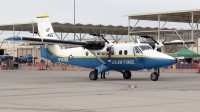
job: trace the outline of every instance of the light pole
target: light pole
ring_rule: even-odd
[[[74,25],[75,23],[75,0],[74,1]],[[75,40],[75,32],[74,34],[74,42]]]

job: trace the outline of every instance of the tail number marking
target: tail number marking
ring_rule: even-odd
[[[53,37],[53,33],[49,33],[48,32],[47,37]]]
[[[58,58],[58,61],[61,62],[68,62],[68,58]]]

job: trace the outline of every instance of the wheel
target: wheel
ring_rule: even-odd
[[[157,81],[159,77],[159,74],[157,72],[153,72],[150,77],[152,81]]]
[[[124,79],[130,79],[132,75],[131,76],[131,72],[126,70],[126,72],[125,70],[123,75]]]
[[[97,80],[98,77],[96,72],[95,71],[91,71],[89,75],[90,80]]]

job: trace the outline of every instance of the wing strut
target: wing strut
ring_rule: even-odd
[[[102,64],[105,64],[105,62],[96,55],[96,53],[90,50],[89,50]]]

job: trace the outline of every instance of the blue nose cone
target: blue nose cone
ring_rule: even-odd
[[[173,65],[175,63],[175,59],[174,58],[170,59],[162,58],[148,58],[150,59],[145,59],[145,67],[143,67],[148,69],[151,68],[157,68],[169,66]]]
[[[166,64],[166,66],[170,66],[174,64],[175,63],[175,59],[166,59],[168,60],[164,61],[164,64]]]

